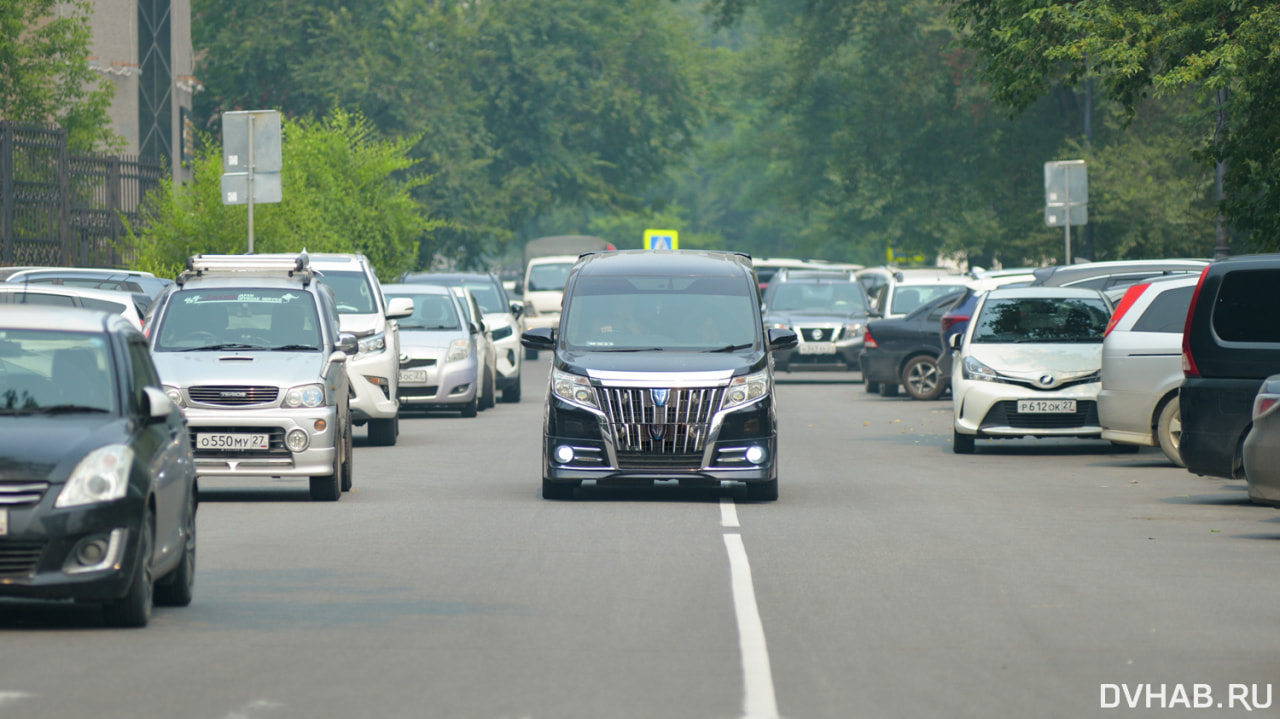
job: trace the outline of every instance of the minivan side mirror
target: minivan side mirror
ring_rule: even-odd
[[[775,328],[768,329],[768,344],[770,350],[785,350],[795,348],[798,344],[798,338],[795,332],[789,329]]]
[[[553,328],[547,327],[529,329],[521,334],[521,343],[523,347],[536,350],[546,350],[551,351],[555,349],[555,341]]]
[[[386,316],[390,319],[397,319],[407,317],[412,315],[414,311],[414,304],[412,298],[406,297],[394,297],[389,301]]]

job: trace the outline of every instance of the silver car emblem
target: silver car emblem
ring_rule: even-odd
[[[816,340],[821,340],[823,333],[821,329],[815,329],[810,332],[811,339]]]
[[[1040,377],[1038,381],[1043,386],[1049,386],[1054,383],[1055,379],[1052,375],[1046,374]]]
[[[651,398],[655,406],[660,407],[665,406],[668,400],[670,389],[651,389]]]

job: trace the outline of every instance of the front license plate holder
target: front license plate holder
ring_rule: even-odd
[[[196,450],[232,451],[266,450],[270,448],[268,433],[197,433]]]
[[[399,370],[399,380],[401,383],[412,382],[427,382],[427,371],[424,369],[412,369],[408,370]]]
[[[1077,405],[1076,400],[1072,399],[1040,400],[1036,399],[1023,399],[1017,401],[1017,413],[1022,414],[1073,414],[1077,412]]]
[[[798,345],[798,350],[801,355],[828,355],[836,353],[836,348],[834,343],[828,342],[811,342],[807,343],[802,343]]]

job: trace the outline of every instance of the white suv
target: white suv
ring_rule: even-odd
[[[367,424],[370,445],[391,446],[396,443],[398,432],[399,337],[397,324],[391,320],[410,316],[413,311],[412,299],[399,297],[388,306],[369,260],[361,254],[311,254],[310,265],[334,291],[342,332],[354,334],[358,340],[358,352],[346,364],[352,393],[351,406],[352,422],[357,425]]]

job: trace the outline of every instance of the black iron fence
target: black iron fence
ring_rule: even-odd
[[[139,209],[145,197],[167,174],[161,163],[130,156],[78,155],[69,153],[65,131],[59,128],[19,125],[0,120],[0,265],[42,265],[123,267],[129,258],[121,254],[125,235],[123,216],[136,228],[140,219]]]

